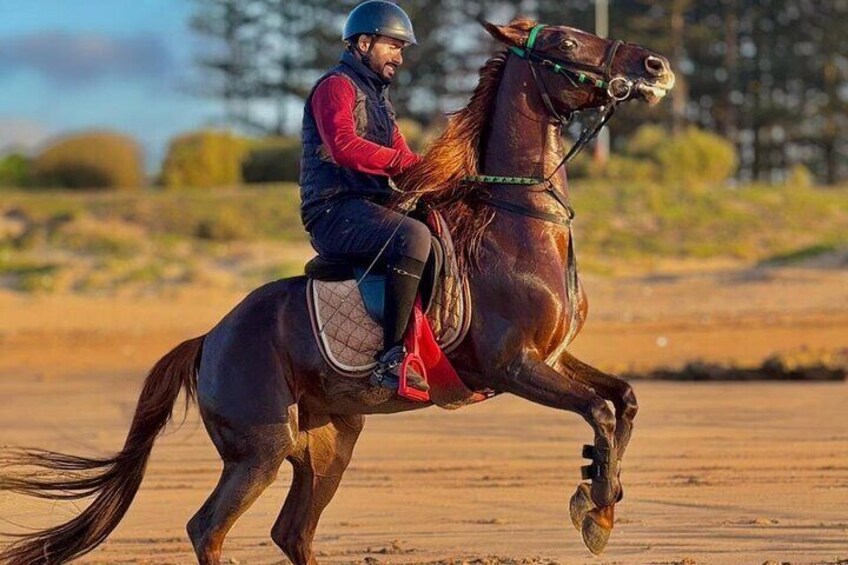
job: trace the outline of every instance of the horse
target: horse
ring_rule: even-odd
[[[448,357],[467,388],[513,394],[535,403],[580,414],[594,431],[594,445],[584,447],[584,455],[592,460],[570,503],[570,513],[588,548],[596,554],[603,550],[613,526],[615,505],[623,496],[619,472],[638,407],[632,386],[573,357],[564,347],[581,330],[589,305],[577,278],[561,129],[576,111],[600,108],[605,122],[617,104],[636,98],[655,105],[675,83],[668,59],[637,45],[606,39],[567,26],[542,26],[523,18],[502,26],[481,21],[486,31],[505,47],[485,63],[467,107],[451,115],[444,133],[431,145],[420,164],[397,179],[401,201],[420,201],[441,212],[454,234],[457,253],[472,294],[472,320],[467,335]],[[107,538],[125,514],[139,488],[154,441],[167,424],[182,390],[188,405],[196,402],[205,426],[224,464],[219,482],[186,527],[200,565],[220,565],[223,541],[233,524],[274,480],[285,460],[293,466],[293,480],[270,537],[295,565],[317,564],[312,542],[321,515],[339,486],[368,413],[397,413],[430,406],[393,393],[374,403],[369,379],[353,379],[334,372],[320,353],[310,326],[306,297],[306,276],[276,280],[253,291],[206,334],[183,342],[157,362],[146,377],[125,444],[114,457],[88,458],[35,449],[14,451],[3,457],[3,463],[47,470],[38,474],[3,472],[0,490],[54,500],[94,499],[80,514],[64,524],[26,534],[0,552],[0,564],[66,563],[91,551]]]

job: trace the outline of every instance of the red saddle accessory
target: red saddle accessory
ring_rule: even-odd
[[[420,296],[416,300],[410,323],[404,340],[407,355],[401,367],[400,381],[398,392],[401,397],[417,401],[430,401],[430,393],[407,386],[407,370],[411,364],[425,379],[433,390],[445,391],[450,390],[468,390],[464,384],[437,342],[423,309]],[[474,403],[484,400],[489,397],[484,393],[474,392],[469,400]]]

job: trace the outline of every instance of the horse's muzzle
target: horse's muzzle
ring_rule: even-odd
[[[675,86],[675,76],[673,72],[669,71],[656,81],[650,82],[643,80],[638,81],[635,87],[637,93],[650,105],[655,105]]]

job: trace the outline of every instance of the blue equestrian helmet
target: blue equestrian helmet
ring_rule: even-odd
[[[396,4],[383,0],[368,0],[354,7],[349,14],[345,23],[342,38],[345,42],[361,34],[376,35],[381,35],[400,40],[412,45],[417,44],[411,20],[404,10]]]

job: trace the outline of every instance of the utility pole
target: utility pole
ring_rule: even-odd
[[[596,26],[595,33],[600,37],[606,38],[609,34],[609,0],[595,0],[595,22]],[[595,147],[594,158],[596,164],[603,166],[608,161],[610,150],[610,138],[608,129],[605,126],[599,133]]]

